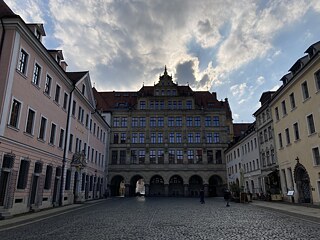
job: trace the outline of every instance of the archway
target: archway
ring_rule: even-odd
[[[311,203],[312,201],[311,196],[311,192],[310,179],[308,174],[305,168],[302,164],[298,163],[295,168],[294,172],[294,176],[297,188],[298,194],[298,202],[301,203]]]
[[[169,181],[169,196],[184,196],[184,191],[183,180],[179,175],[175,175],[171,177]]]
[[[189,195],[192,196],[199,196],[200,189],[202,188],[203,182],[202,178],[201,177],[197,175],[194,175],[190,177],[189,182]]]
[[[223,196],[223,182],[220,176],[216,175],[214,175],[210,177],[209,182],[209,196],[212,197]]]
[[[151,196],[163,196],[165,195],[164,186],[164,181],[162,177],[158,175],[156,175],[152,177],[150,181],[149,194]]]
[[[118,175],[112,178],[110,185],[110,192],[111,196],[124,196],[124,186],[125,188],[124,182],[124,178],[122,176]]]
[[[131,178],[130,185],[130,196],[140,196],[145,195],[145,182],[142,176],[138,175],[135,175],[135,176]]]

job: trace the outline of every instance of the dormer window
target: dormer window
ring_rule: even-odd
[[[85,85],[83,83],[82,88],[82,93],[84,96],[85,92]]]
[[[41,40],[41,34],[39,30],[36,30],[36,34],[35,32],[36,37],[40,42]]]

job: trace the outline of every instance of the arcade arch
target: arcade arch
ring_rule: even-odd
[[[189,195],[192,196],[199,196],[200,189],[201,189],[203,185],[203,181],[201,177],[197,175],[194,175],[190,177],[189,182]]]
[[[125,179],[121,175],[117,175],[112,178],[110,184],[110,192],[111,196],[124,196],[125,194]]]
[[[178,175],[173,175],[169,180],[169,196],[184,196],[184,190],[183,179]]]
[[[214,175],[209,178],[208,193],[208,195],[211,197],[221,196],[223,195],[223,191],[225,186],[223,186],[223,181],[220,176],[216,175]]]
[[[159,175],[155,175],[150,179],[149,194],[151,196],[163,196],[165,195],[164,186],[164,182],[163,178]]]

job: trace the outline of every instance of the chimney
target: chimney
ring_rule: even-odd
[[[60,65],[65,72],[66,70],[68,65],[65,61],[62,61],[61,60]]]

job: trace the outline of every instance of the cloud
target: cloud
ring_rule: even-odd
[[[233,96],[236,96],[237,98],[241,98],[244,94],[247,89],[247,83],[240,83],[242,84],[237,84],[230,87],[230,90]]]
[[[261,85],[265,83],[265,78],[263,76],[259,76],[256,81],[257,86],[258,85]]]

